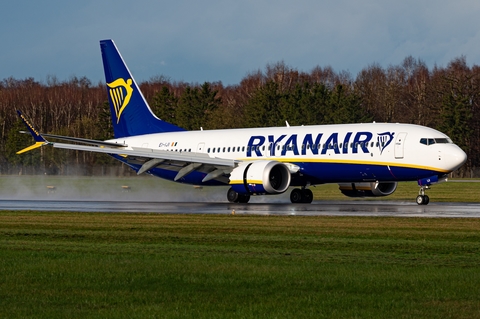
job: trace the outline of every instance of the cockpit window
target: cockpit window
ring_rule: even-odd
[[[442,144],[449,144],[454,143],[448,138],[421,138],[420,141],[420,143],[425,145]]]
[[[454,143],[448,138],[436,138],[435,141],[436,143],[443,144],[449,144]]]

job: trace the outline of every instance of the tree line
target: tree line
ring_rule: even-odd
[[[369,122],[390,122],[411,123],[432,127],[445,133],[468,154],[468,160],[458,175],[471,177],[480,175],[480,148],[477,142],[480,137],[480,67],[476,65],[469,67],[464,56],[454,59],[446,66],[429,69],[423,61],[412,57],[405,58],[402,63],[384,68],[375,63],[361,70],[355,78],[348,71],[336,72],[330,67],[315,67],[309,72],[302,72],[281,62],[266,65],[265,69],[249,73],[236,85],[224,86],[221,82],[189,83],[173,81],[163,76],[154,77],[139,85],[153,112],[161,119],[190,130],[251,127],[284,126],[286,120],[291,125],[305,125]],[[89,79],[73,77],[63,82],[51,76],[42,83],[31,78],[23,79],[6,78],[0,82],[0,174],[125,174],[126,170],[105,155],[45,148],[20,155],[15,154],[17,150],[32,144],[32,137],[18,132],[25,129],[15,113],[18,108],[44,133],[99,139],[113,138],[106,89],[103,83],[93,84]]]

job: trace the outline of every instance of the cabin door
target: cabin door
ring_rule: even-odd
[[[395,141],[395,145],[394,151],[396,160],[397,159],[403,159],[404,155],[404,145],[407,134],[406,132],[402,132],[398,134]]]

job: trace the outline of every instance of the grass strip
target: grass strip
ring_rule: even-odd
[[[2,211],[0,215],[0,317],[4,318],[148,318],[419,318],[480,318],[480,219],[455,219],[261,216],[121,214],[22,212]]]

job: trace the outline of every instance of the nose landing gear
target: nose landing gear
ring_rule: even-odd
[[[421,186],[419,191],[419,195],[416,198],[416,203],[419,205],[428,205],[429,201],[429,196],[427,195],[425,195],[425,190],[431,188],[428,186]]]

